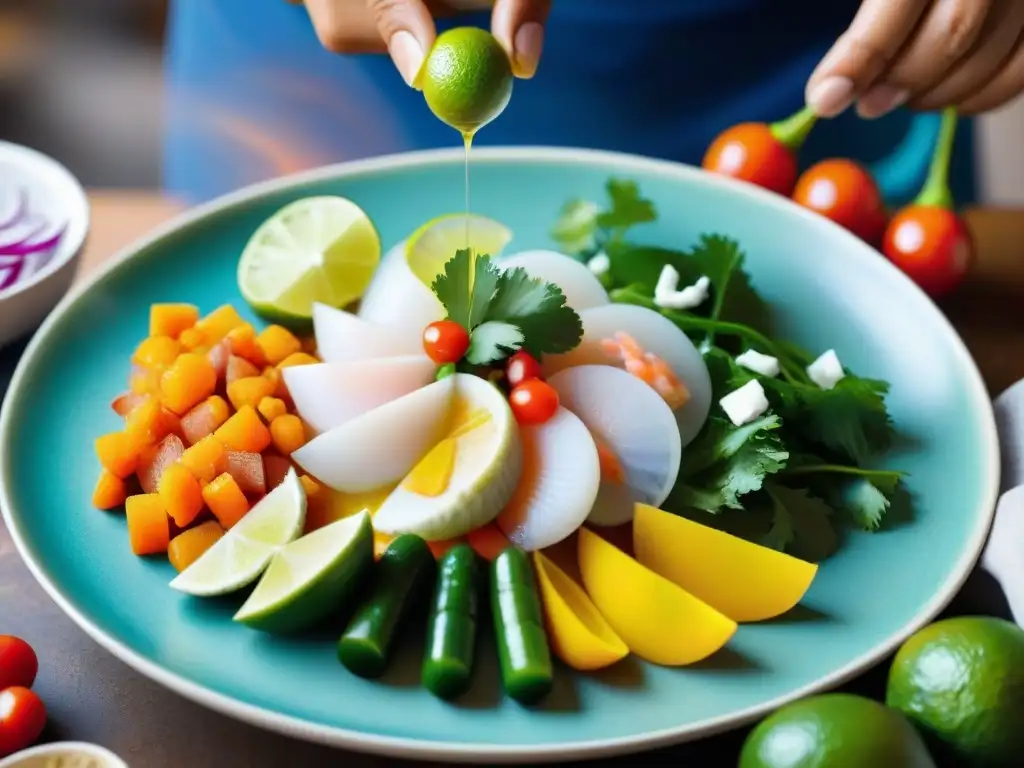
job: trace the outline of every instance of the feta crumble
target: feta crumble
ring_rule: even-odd
[[[706,301],[709,295],[710,281],[708,277],[702,276],[692,285],[679,290],[664,291],[659,288],[662,284],[661,278],[656,286],[654,299],[656,305],[662,308],[679,310],[696,308]],[[677,281],[679,273],[674,273]],[[666,265],[667,270],[672,268]]]
[[[827,390],[832,390],[845,375],[842,365],[835,351],[831,349],[826,351],[807,367],[806,371],[810,379],[821,388]]]
[[[761,384],[756,380],[751,380],[743,386],[721,398],[719,404],[735,426],[741,426],[750,422],[762,415],[769,409],[769,403]]]
[[[759,374],[770,377],[775,377],[779,375],[781,369],[779,361],[776,357],[764,354],[751,349],[737,356],[735,360],[738,365]]]
[[[610,268],[610,259],[606,253],[599,252],[587,261],[587,267],[595,276],[601,276],[607,273]]]
[[[679,272],[672,266],[666,263],[663,267],[656,284],[654,293],[656,302],[659,296],[666,296],[675,292],[677,288],[680,277]]]

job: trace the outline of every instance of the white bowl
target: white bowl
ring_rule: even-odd
[[[0,246],[24,238],[34,241],[46,239],[62,230],[60,239],[52,250],[23,259],[19,277],[11,284],[0,288],[0,347],[33,331],[63,296],[71,284],[89,227],[89,207],[85,192],[74,176],[61,164],[40,152],[0,140]],[[0,287],[10,277],[15,257],[4,256],[0,247]],[[20,207],[27,217],[15,226],[7,226]],[[32,236],[36,227],[32,221],[38,221],[42,229]]]
[[[68,741],[42,745],[15,753],[0,761],[0,768],[128,768],[127,763],[115,754],[101,746],[84,742],[74,742]]]

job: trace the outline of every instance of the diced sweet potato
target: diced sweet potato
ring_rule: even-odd
[[[263,456],[263,460],[266,491],[272,490],[282,483],[292,466],[290,460],[277,454],[268,453]]]
[[[283,400],[275,397],[264,397],[257,406],[257,410],[266,422],[271,422],[276,417],[287,414],[287,406]]]
[[[275,384],[273,396],[279,399],[283,400],[287,403],[292,402],[283,377],[280,370],[273,366],[269,366],[263,370],[262,375]]]
[[[129,388],[131,393],[141,396],[146,396],[155,394],[159,394],[161,378],[165,369],[159,368],[147,369],[137,364],[133,364],[129,377]]]
[[[163,406],[172,412],[180,416],[214,393],[217,382],[216,371],[206,356],[190,352],[181,354],[174,363],[161,377],[161,390]]]
[[[244,493],[255,495],[264,494],[267,490],[263,458],[259,453],[235,451],[227,451],[226,458],[226,472],[230,474]]]
[[[178,527],[184,528],[192,523],[204,507],[201,485],[189,469],[178,461],[165,469],[158,484],[158,494],[167,513]]]
[[[254,409],[250,406],[243,406],[220,427],[213,435],[230,450],[260,453],[271,444],[271,436],[269,430],[262,422]]]
[[[309,354],[300,351],[292,354],[287,357],[278,364],[277,368],[281,369],[294,366],[317,364],[321,361]]]
[[[118,477],[107,470],[102,468],[93,493],[92,502],[97,509],[110,510],[121,506],[127,498],[127,484],[124,479]]]
[[[181,333],[195,325],[199,318],[199,309],[195,305],[180,303],[158,303],[150,306],[149,333],[150,337],[164,336],[178,339]]]
[[[196,328],[203,332],[208,344],[213,344],[223,339],[233,329],[246,323],[232,305],[224,305],[216,309],[196,323]]]
[[[224,530],[216,520],[208,520],[188,530],[184,531],[171,540],[168,549],[168,556],[172,565],[179,573],[194,562],[224,535]]]
[[[179,341],[168,336],[153,336],[145,339],[139,344],[132,356],[132,362],[149,369],[157,368],[162,369],[169,367],[183,350],[182,346]]]
[[[207,346],[206,337],[203,331],[198,328],[193,327],[183,331],[179,336],[179,340],[185,350],[190,351],[195,351]]]
[[[139,459],[139,447],[125,431],[104,434],[95,440],[95,449],[102,467],[118,478],[124,479],[135,473]]]
[[[261,400],[272,395],[275,389],[275,383],[259,375],[234,380],[227,387],[228,400],[236,410],[246,406],[256,408]]]
[[[289,456],[304,445],[306,441],[305,432],[302,422],[298,417],[292,414],[285,414],[276,418],[270,423],[269,428],[274,447],[279,453]]]
[[[132,551],[137,555],[157,554],[166,551],[170,540],[170,529],[169,520],[161,500],[157,494],[142,494],[128,497],[125,504],[129,538]]]
[[[157,397],[149,397],[129,414],[126,420],[125,430],[139,448],[157,443],[166,436],[179,430],[179,420],[175,415],[164,409]]]
[[[276,365],[294,353],[301,351],[302,346],[301,341],[289,331],[280,325],[270,325],[257,336],[256,340],[267,362],[272,365]]]
[[[230,410],[226,401],[218,395],[213,395],[194,407],[181,418],[181,430],[187,442],[192,445],[210,435],[226,421],[230,415]]]
[[[241,379],[248,378],[260,375],[260,370],[251,362],[241,357],[232,355],[229,358],[227,365],[226,378],[226,382],[228,386]]]
[[[230,345],[226,340],[222,340],[212,346],[207,353],[207,358],[213,367],[218,380],[222,380],[225,378],[228,362],[231,355],[230,349]]]
[[[225,473],[220,475],[202,489],[203,497],[208,507],[223,527],[227,530],[237,523],[249,511],[249,502],[231,475]]]
[[[131,392],[125,392],[114,398],[111,403],[111,407],[119,416],[126,417],[130,414],[132,410],[146,401],[147,397],[143,394],[138,394]]]
[[[185,447],[181,439],[175,433],[167,436],[156,445],[143,450],[140,456],[136,473],[141,487],[145,494],[154,494],[158,492],[160,479],[165,469],[181,459],[185,451]]]
[[[225,471],[227,459],[227,451],[224,444],[214,434],[204,438],[185,450],[180,459],[181,463],[188,468],[201,484],[209,483],[216,477]]]
[[[256,332],[252,325],[245,323],[229,332],[226,338],[230,344],[232,354],[249,362],[259,369],[269,364],[256,340]]]

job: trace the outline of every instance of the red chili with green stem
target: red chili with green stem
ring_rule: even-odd
[[[909,205],[898,211],[889,223],[883,239],[883,253],[934,299],[948,294],[961,283],[974,259],[974,246],[970,232],[962,218],[955,212],[955,205],[949,186],[949,170],[958,119],[956,109],[950,108],[943,112],[940,132],[927,179],[918,197]]]
[[[736,125],[721,133],[712,143],[704,156],[702,167],[706,170],[746,181],[787,196],[792,193],[798,174],[798,153],[817,120],[817,116],[808,106],[786,119],[770,124],[750,122]]]

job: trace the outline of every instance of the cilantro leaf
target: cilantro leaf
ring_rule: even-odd
[[[515,268],[501,273],[492,299],[485,315],[485,320],[501,321],[518,327],[525,338],[521,346],[534,355],[563,353],[575,348],[582,338],[583,330],[579,315],[570,307],[565,304],[565,297],[559,286],[531,278],[523,268]]]
[[[894,429],[883,398],[889,386],[884,382],[847,375],[832,390],[825,390],[812,386],[800,386],[798,396],[801,402],[799,418],[800,430],[810,442],[847,458],[859,466],[888,449],[893,441]]]
[[[773,483],[769,483],[764,487],[771,501],[772,529],[762,542],[769,546],[783,542],[782,546],[794,556],[813,562],[819,562],[835,552],[838,546],[838,536],[832,522],[833,510],[828,504],[805,489],[796,489]]]
[[[764,330],[770,327],[770,312],[767,305],[753,287],[744,267],[745,255],[736,240],[718,235],[702,235],[690,255],[700,274],[707,276],[712,285],[714,296],[710,315],[711,319],[742,323],[758,330]],[[713,333],[709,333],[709,338],[713,338]]]
[[[469,319],[466,329],[472,330],[484,322],[491,303],[496,293],[502,270],[493,264],[489,256],[481,255],[475,259],[472,289],[472,300]]]
[[[672,249],[621,242],[608,244],[604,251],[610,260],[608,274],[613,285],[628,286],[643,293],[649,297],[653,297],[655,287],[665,265],[671,265],[680,274],[680,286],[691,285],[703,275],[698,266],[686,253]]]
[[[512,354],[522,346],[524,339],[522,331],[514,325],[499,321],[487,321],[475,327],[470,335],[470,345],[465,357],[468,362],[475,365],[483,365],[500,360]]]
[[[457,250],[455,255],[445,263],[443,272],[436,277],[431,287],[437,297],[445,308],[448,318],[469,329],[473,305],[473,294],[471,288],[473,280],[474,265],[470,249]]]
[[[656,221],[657,215],[654,204],[640,195],[639,188],[634,181],[612,178],[606,183],[606,189],[610,202],[610,208],[599,213],[596,218],[597,225],[619,237],[629,228],[636,225]]]
[[[551,236],[563,252],[576,258],[581,261],[597,250],[597,217],[600,212],[600,207],[590,200],[569,200],[562,208],[551,232]]]
[[[571,200],[563,206],[551,231],[551,236],[563,251],[581,261],[585,260],[609,241],[621,241],[626,231],[634,225],[656,221],[657,214],[653,203],[640,195],[638,186],[634,181],[612,178],[605,184],[609,201],[607,209],[587,200]]]

